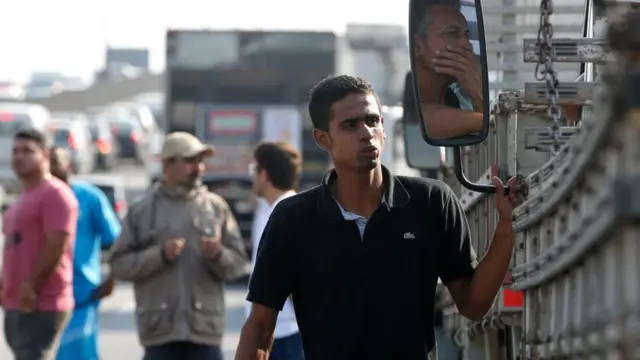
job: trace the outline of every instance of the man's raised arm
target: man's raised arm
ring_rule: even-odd
[[[468,135],[472,133],[480,132],[483,128],[484,124],[484,118],[483,113],[463,110],[445,105],[428,103],[422,105],[422,109],[425,119],[428,119],[429,129],[429,136],[433,138],[444,139],[459,137]]]
[[[504,187],[498,178],[494,177],[492,181],[496,188],[495,196],[499,217],[493,237],[488,250],[478,265],[476,255],[471,245],[470,232],[469,226],[462,207],[452,190],[448,188],[444,196],[445,206],[443,210],[443,221],[446,225],[442,245],[443,252],[439,257],[440,277],[448,289],[461,314],[470,319],[476,321],[481,320],[490,308],[504,280],[509,264],[515,240],[511,216],[515,199],[513,192],[509,195],[504,195]],[[513,186],[513,177],[506,185]],[[498,172],[496,167],[493,172]]]
[[[247,300],[253,303],[250,314],[242,329],[235,360],[268,360],[278,313],[282,308],[287,298],[291,294],[293,287],[293,244],[294,238],[292,229],[296,225],[286,221],[288,211],[281,202],[275,208],[268,222],[261,238],[255,267],[251,277]]]

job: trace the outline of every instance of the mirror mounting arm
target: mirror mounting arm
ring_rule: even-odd
[[[473,183],[467,179],[463,171],[462,167],[461,154],[461,150],[459,146],[455,146],[453,150],[455,174],[457,179],[463,187],[475,192],[491,194],[489,193],[495,193],[496,187],[492,185]],[[505,186],[505,195],[509,195],[510,188]]]

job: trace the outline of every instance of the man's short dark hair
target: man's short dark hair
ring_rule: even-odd
[[[362,78],[348,75],[340,75],[325,78],[313,87],[310,92],[310,99],[308,107],[310,117],[314,128],[325,131],[329,130],[329,122],[332,116],[331,108],[333,104],[351,94],[371,94],[376,95],[372,86]]]
[[[285,191],[295,189],[298,185],[301,169],[301,158],[300,154],[291,144],[284,142],[262,142],[254,149],[254,156],[256,163],[256,170],[260,170],[264,169],[267,173],[274,187],[280,190]]]
[[[27,129],[22,129],[17,131],[14,135],[13,140],[27,140],[34,141],[41,149],[46,150],[51,149],[51,143],[50,136],[46,132],[36,129],[31,128]]]
[[[434,19],[433,15],[426,11],[430,6],[448,6],[460,11],[461,7],[461,0],[430,0],[428,1],[418,2],[417,9],[411,14],[416,14],[418,17],[416,24],[417,24],[415,31],[421,38],[425,39],[428,33],[428,29],[432,24]]]

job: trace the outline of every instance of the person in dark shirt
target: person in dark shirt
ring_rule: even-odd
[[[470,319],[479,320],[486,314],[502,284],[514,244],[512,223],[513,197],[504,195],[504,186],[497,177],[492,180],[497,188],[495,198],[499,219],[490,249],[478,266],[471,244],[470,233],[463,209],[451,189],[444,183],[433,179],[393,176],[380,160],[384,145],[384,133],[379,101],[372,87],[360,78],[340,74],[323,80],[312,89],[309,110],[314,127],[313,136],[318,145],[329,153],[335,168],[326,174],[321,185],[283,200],[276,206],[263,232],[247,298],[252,304],[251,312],[242,330],[235,360],[268,360],[277,316],[287,298],[292,297],[307,360],[424,360],[434,345],[434,295],[438,277],[447,286],[460,312]]]

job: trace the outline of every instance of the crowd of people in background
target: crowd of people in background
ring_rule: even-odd
[[[334,168],[326,174],[320,185],[297,195],[302,158],[296,149],[284,142],[267,142],[257,145],[250,171],[255,192],[264,202],[255,216],[252,259],[247,314],[236,355],[237,360],[426,359],[443,336],[434,298],[440,278],[462,315],[473,320],[483,319],[506,274],[514,239],[512,216],[516,196],[503,190],[513,184],[513,177],[505,185],[494,175],[496,209],[500,219],[489,252],[479,263],[471,244],[470,232],[462,206],[449,186],[435,179],[396,176],[380,163],[385,139],[380,103],[372,86],[361,78],[344,75],[324,79],[311,92],[309,107],[315,142],[330,155]],[[104,194],[96,186],[71,179],[69,157],[63,149],[53,148],[45,132],[29,129],[15,132],[12,151],[12,166],[23,187],[20,197],[4,213],[3,232],[6,240],[3,257],[1,302],[5,313],[5,338],[16,360],[99,360],[99,302],[113,292],[115,281],[132,282],[135,295],[137,332],[146,360],[221,360],[225,321],[224,283],[245,275],[248,258],[236,220],[227,202],[202,184],[205,160],[215,154],[215,149],[187,132],[168,133],[161,151],[162,179],[133,204],[120,222]],[[103,279],[100,249],[110,248],[110,273]]]
[[[191,134],[178,132],[167,135],[162,151],[163,179],[131,207],[125,219],[120,222],[104,192],[92,184],[72,179],[69,153],[64,149],[52,146],[47,134],[38,130],[20,130],[14,136],[12,166],[23,187],[22,195],[4,212],[3,234],[7,240],[3,254],[1,303],[5,313],[5,338],[16,360],[99,360],[99,308],[101,300],[113,293],[116,280],[133,282],[139,340],[144,349],[144,359],[174,359],[182,356],[191,359],[222,360],[221,343],[225,327],[224,283],[244,275],[248,259],[236,221],[227,203],[202,185],[203,162],[206,158],[214,155],[214,148],[203,144]],[[255,161],[251,168],[256,192],[272,208],[280,199],[295,193],[301,165],[300,154],[287,143],[261,143],[255,150]],[[301,341],[294,314],[291,308],[282,318],[283,329],[271,358],[275,360],[303,360]],[[269,214],[260,212],[256,217],[254,243],[255,250]],[[109,273],[104,274],[100,252],[110,248]]]

